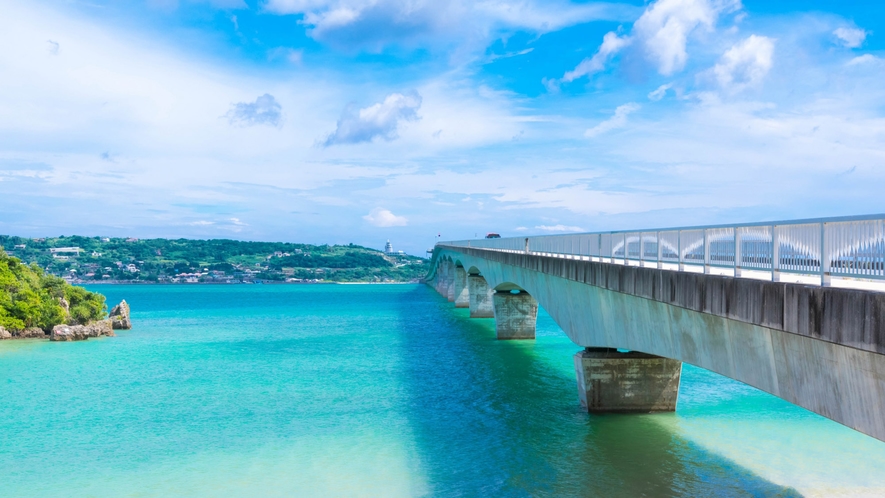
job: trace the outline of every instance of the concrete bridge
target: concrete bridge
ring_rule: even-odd
[[[534,339],[538,305],[542,306],[576,344],[585,348],[574,357],[580,402],[591,412],[653,412],[675,410],[682,361],[708,369],[765,391],[885,442],[885,292],[858,288],[885,277],[885,216],[737,226],[447,242],[436,245],[427,282],[458,307],[469,308],[471,318],[495,318],[498,339]],[[786,235],[797,226],[806,231],[810,224],[815,234],[801,245]],[[765,226],[770,237],[740,237]],[[671,231],[677,231],[673,247],[666,247]],[[701,244],[682,244],[700,235]]]

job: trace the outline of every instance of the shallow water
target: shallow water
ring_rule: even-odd
[[[132,304],[135,328],[117,336],[74,343],[7,341],[0,343],[0,493],[4,496],[625,496],[885,496],[885,444],[747,386],[686,364],[676,414],[628,416],[590,416],[579,409],[571,355],[578,349],[542,310],[536,341],[496,341],[492,319],[470,319],[427,287],[415,285],[241,285],[237,286],[100,286],[112,303],[124,297]]]

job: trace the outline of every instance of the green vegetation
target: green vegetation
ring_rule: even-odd
[[[82,288],[72,286],[59,277],[48,275],[37,264],[27,265],[16,258],[8,256],[0,245],[0,326],[9,330],[21,330],[33,327],[49,330],[54,326],[62,323],[85,324],[91,321],[103,319],[106,314],[105,296],[89,292]],[[63,303],[69,304],[70,314],[64,308]]]
[[[77,282],[115,281],[156,282],[246,282],[267,281],[396,282],[416,281],[426,273],[426,259],[402,254],[387,255],[380,251],[354,245],[316,245],[225,240],[151,239],[145,240],[72,236],[40,239],[0,236],[0,245],[25,262],[38,265],[49,273]]]

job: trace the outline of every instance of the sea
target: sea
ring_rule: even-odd
[[[425,285],[407,285],[103,285],[90,288],[104,293],[112,305],[124,298],[131,304],[134,327],[113,337],[70,343],[27,340],[0,342],[0,497],[246,496],[327,497],[542,497],[885,496],[885,444],[741,383],[685,364],[676,413],[645,415],[590,415],[580,409],[571,355],[580,350],[542,309],[535,341],[496,341],[493,319],[472,319]]]

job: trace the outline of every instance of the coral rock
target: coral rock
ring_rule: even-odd
[[[129,306],[124,299],[123,301],[112,309],[110,313],[110,319],[112,322],[112,328],[115,330],[127,330],[132,328]]]

